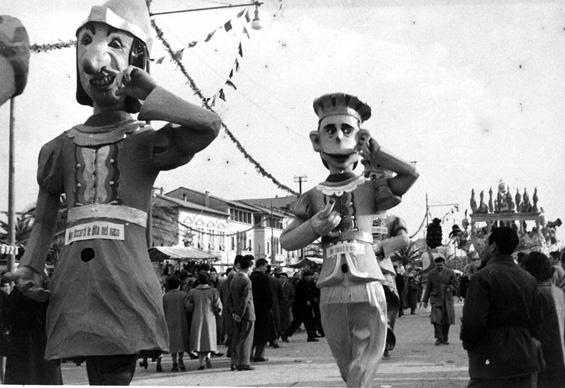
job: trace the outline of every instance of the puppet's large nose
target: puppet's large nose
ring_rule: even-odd
[[[82,61],[82,67],[85,73],[90,75],[99,73],[103,67],[108,66],[109,63],[109,59],[107,54],[99,50],[93,48],[86,53],[85,54]]]

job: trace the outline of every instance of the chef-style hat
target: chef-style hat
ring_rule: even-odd
[[[349,115],[355,118],[360,122],[363,122],[370,118],[371,114],[371,108],[365,103],[361,101],[356,97],[345,93],[329,93],[331,94],[326,94],[314,100],[313,105],[314,110],[320,121],[327,116],[336,115]]]

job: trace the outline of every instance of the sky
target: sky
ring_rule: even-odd
[[[426,196],[432,217],[445,218],[444,231],[460,221],[469,205],[470,191],[495,190],[502,179],[513,194],[527,190],[531,197],[536,187],[547,220],[565,216],[565,182],[559,167],[565,163],[565,87],[565,3],[546,1],[476,1],[464,0],[400,1],[344,0],[266,0],[260,8],[263,29],[249,31],[249,38],[242,33],[243,19],[235,17],[241,8],[158,16],[154,17],[174,51],[184,48],[182,64],[205,96],[212,96],[223,88],[226,102],[219,100],[214,109],[250,155],[278,180],[298,192],[297,176],[306,176],[303,191],[324,180],[327,174],[307,135],[316,128],[317,118],[312,109],[313,99],[328,92],[353,93],[372,107],[372,117],[363,124],[380,145],[407,161],[415,161],[421,177],[392,212],[406,219],[410,234],[416,233],[426,212]],[[15,100],[16,145],[15,150],[16,210],[21,210],[35,202],[38,190],[35,177],[40,146],[88,117],[91,108],[78,105],[74,98],[76,77],[74,49],[70,48],[31,55],[29,81],[24,93]],[[167,191],[183,186],[228,199],[271,197],[289,194],[258,173],[222,130],[218,138],[187,165],[159,175],[155,185]],[[76,28],[86,17],[93,2],[82,0],[1,0],[0,13],[18,17],[26,27],[32,43],[44,44],[73,39]],[[163,63],[153,62],[151,72],[159,84],[196,104],[201,102],[156,39],[151,57],[156,60],[164,56]],[[0,131],[4,131],[0,145],[0,185],[6,193],[0,196],[0,209],[7,209],[9,104],[0,107]],[[201,0],[152,0],[153,12],[222,5],[228,2]],[[204,42],[207,34],[232,19],[232,31],[218,30],[209,42]],[[224,85],[237,57],[240,66],[231,79],[237,89]],[[186,48],[191,41],[199,41],[194,48]],[[241,42],[243,56],[237,53]]]

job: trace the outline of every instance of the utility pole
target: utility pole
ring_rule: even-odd
[[[294,182],[297,182],[299,185],[299,195],[303,194],[302,193],[302,184],[303,182],[307,182],[307,176],[305,175],[301,175],[303,176],[294,176]]]
[[[8,199],[8,245],[13,248],[16,244],[16,230],[15,226],[16,222],[15,215],[15,196],[14,173],[14,164],[15,156],[14,143],[15,132],[14,134],[15,122],[15,98],[10,98],[10,114],[9,137],[9,157],[8,180],[8,188],[9,192]],[[15,271],[15,260],[16,256],[14,252],[9,253],[8,271]]]
[[[303,182],[307,182],[307,176],[305,175],[301,175],[303,176],[294,176],[294,182],[298,182],[299,186],[299,196],[301,196],[302,192],[302,184]],[[304,258],[304,248],[301,248],[300,251],[300,255],[302,261]]]
[[[274,236],[273,207],[272,199],[271,198],[270,205],[270,217],[271,237],[271,265],[275,266],[276,264],[275,250],[274,243]]]

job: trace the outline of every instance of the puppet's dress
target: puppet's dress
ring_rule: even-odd
[[[325,206],[330,199],[335,201],[333,209],[341,215],[341,222],[336,229],[341,233],[338,237],[333,238],[322,236],[323,262],[317,285],[321,290],[320,308],[322,323],[330,349],[339,367],[341,375],[347,386],[370,386],[385,347],[387,317],[385,295],[381,282],[384,278],[373,250],[372,241],[372,223],[378,212],[374,182],[364,177],[352,174],[330,175],[327,180],[302,195],[295,208],[295,215],[305,223]]]
[[[163,310],[160,283],[148,255],[146,231],[153,183],[159,171],[186,163],[190,157],[176,155],[165,147],[159,150],[154,143],[157,132],[143,122],[137,121],[124,114],[123,120],[114,125],[103,127],[75,126],[43,146],[39,158],[38,183],[52,195],[66,194],[68,214],[64,237],[65,244],[60,253],[50,285],[51,294],[47,314],[47,336],[46,359],[58,359],[78,356],[132,354],[145,351],[167,350],[168,336]]]

